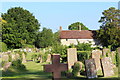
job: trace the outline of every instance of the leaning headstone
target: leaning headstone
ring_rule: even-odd
[[[102,55],[102,51],[100,50],[93,50],[92,53],[92,58],[94,58],[97,71],[100,70],[101,70],[101,69],[100,56]]]
[[[102,55],[106,57],[106,55],[108,55],[107,58],[108,57],[110,53],[110,49],[106,48],[102,50],[104,51],[102,53],[104,54]]]
[[[88,59],[90,60],[85,60],[85,66],[87,77],[88,78],[97,78],[97,72],[96,68],[95,61],[94,59]]]
[[[61,71],[65,71],[69,69],[68,68],[67,64],[60,63],[60,55],[58,54],[53,54],[52,57],[52,64],[48,64],[44,65],[44,71],[47,72],[52,72],[53,74],[53,78],[56,79],[56,78],[59,79],[61,78]]]
[[[51,54],[48,54],[46,62],[51,62]]]
[[[75,48],[71,48],[67,49],[67,57],[68,65],[68,69],[72,69],[70,68],[75,64],[73,63],[77,62],[77,49]]]
[[[101,61],[102,66],[102,70],[104,77],[108,77],[114,75],[113,67],[112,66],[112,62],[110,61],[112,61],[110,57],[104,57],[106,58],[102,58]]]
[[[24,52],[22,55],[22,63],[26,63],[26,58]]]

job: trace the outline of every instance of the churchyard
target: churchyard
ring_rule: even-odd
[[[67,26],[69,30],[62,30],[62,29],[61,25],[60,28],[57,32],[53,32],[52,29],[47,28],[40,25],[44,25],[32,14],[35,12],[31,12],[26,9],[22,7],[14,7],[9,9],[8,9],[6,13],[2,13],[0,20],[1,33],[0,42],[1,46],[0,51],[0,79],[5,80],[39,80],[94,80],[118,80],[118,77],[120,77],[120,29],[119,24],[120,20],[118,17],[120,14],[120,10],[113,7],[111,7],[108,9],[103,11],[102,14],[103,15],[98,22],[102,23],[99,30],[91,30],[85,26],[82,22],[76,22],[71,24]],[[66,21],[63,18],[62,21]],[[90,21],[86,19],[88,23]],[[42,27],[42,30],[40,30],[41,28]],[[40,10],[35,10],[38,11]],[[53,12],[55,11],[50,11]],[[65,11],[60,11],[63,12]],[[56,25],[55,21],[54,22]]]
[[[47,50],[43,49],[38,49],[34,48],[34,49],[27,48],[25,49],[18,49],[6,52],[1,53],[0,55],[0,59],[2,59],[1,65],[2,63],[1,71],[2,69],[2,74],[1,78],[4,80],[9,79],[19,79],[17,80],[24,78],[28,79],[30,78],[42,80],[44,79],[45,80],[57,79],[68,80],[83,79],[83,80],[87,79],[94,80],[100,80],[100,79],[104,80],[109,79],[116,80],[118,77],[118,66],[116,66],[117,62],[116,58],[119,51],[120,54],[120,48],[116,51],[118,52],[112,51],[111,53],[110,49],[101,49],[103,50],[96,49],[89,52],[90,55],[85,58],[83,59],[85,60],[80,60],[83,58],[82,53],[79,53],[76,48],[67,48],[66,50],[67,52],[66,61],[62,61],[61,55],[59,54],[52,54],[50,49]],[[46,55],[43,55],[44,54]]]

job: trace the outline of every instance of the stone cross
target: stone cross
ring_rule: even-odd
[[[75,62],[77,62],[77,49],[75,48],[68,48],[67,51],[67,59],[68,65],[68,69],[71,69]]]
[[[61,76],[61,72],[64,71],[68,70],[68,68],[67,64],[60,63],[60,55],[58,54],[53,54],[52,57],[52,64],[48,64],[44,65],[44,71],[47,72],[52,72],[53,74],[53,78],[56,79],[54,78],[59,78],[60,80]]]
[[[113,64],[112,66],[112,61],[110,57],[104,57],[106,58],[102,58],[101,61],[102,66],[102,70],[104,77],[106,77],[114,75],[113,66],[112,68]]]
[[[94,59],[87,59],[89,60],[85,60],[85,69],[87,74],[87,78],[96,78],[97,76],[97,72],[96,68],[95,61]]]
[[[101,69],[100,56],[102,55],[102,51],[100,50],[93,50],[92,53],[92,58],[94,58],[97,71],[100,70],[101,70]]]

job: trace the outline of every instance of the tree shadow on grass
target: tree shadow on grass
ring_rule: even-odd
[[[16,77],[26,78],[30,77],[39,78],[44,77],[51,78],[53,77],[51,77],[52,75],[53,74],[46,72],[48,73],[41,71],[36,71],[38,72],[34,71],[30,71],[18,72],[18,73],[7,71],[8,72],[3,72],[2,77],[4,78],[5,76],[5,78],[9,77],[7,78],[12,77],[10,78],[14,77],[18,76]]]
[[[101,75],[98,76],[98,78],[91,79],[87,79],[84,75],[84,77],[80,77],[68,78],[54,79],[52,79],[52,74],[47,72],[39,71],[35,72],[37,71],[25,71],[27,72],[13,73],[13,72],[8,74],[7,72],[7,74],[3,76],[2,80],[120,80],[120,77],[119,79],[115,77],[116,78],[112,77],[114,78],[105,78]],[[19,78],[15,78],[17,76],[21,77]],[[9,78],[10,76],[11,78]],[[14,78],[12,78],[13,76]],[[33,76],[33,77],[32,78],[32,76]],[[4,77],[5,77],[5,78],[4,79]],[[7,79],[7,77],[8,77],[8,78]]]

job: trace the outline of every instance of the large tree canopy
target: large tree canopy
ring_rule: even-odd
[[[36,43],[35,43],[37,47],[42,48],[49,47],[47,46],[52,46],[52,45],[54,42],[54,35],[51,29],[48,29],[44,27],[42,31],[40,32],[38,32],[37,36]]]
[[[53,33],[52,30],[44,27],[42,31],[40,33],[39,31],[36,37],[36,39],[35,46],[39,48],[44,48],[55,45],[58,43],[59,43],[59,32],[57,32]]]
[[[79,26],[81,26],[81,30],[90,30],[84,25],[82,24],[84,23],[76,22],[68,26],[68,29],[71,30],[79,30]]]
[[[120,28],[119,23],[120,25],[120,19],[117,17],[120,16],[120,10],[116,9],[113,7],[109,8],[108,10],[104,10],[103,14],[102,12],[103,15],[99,21],[99,22],[103,24],[100,26],[100,30],[97,31],[97,38],[103,46],[108,47],[109,46],[116,47],[120,47]]]
[[[30,11],[24,9],[20,7],[14,7],[16,8],[12,8],[7,11],[7,13],[2,14],[2,18],[8,22],[2,26],[2,41],[6,43],[7,44],[9,48],[18,48],[22,47],[23,44],[33,44],[35,41],[36,33],[39,29],[40,24],[39,23],[38,21],[33,14],[29,12]]]

